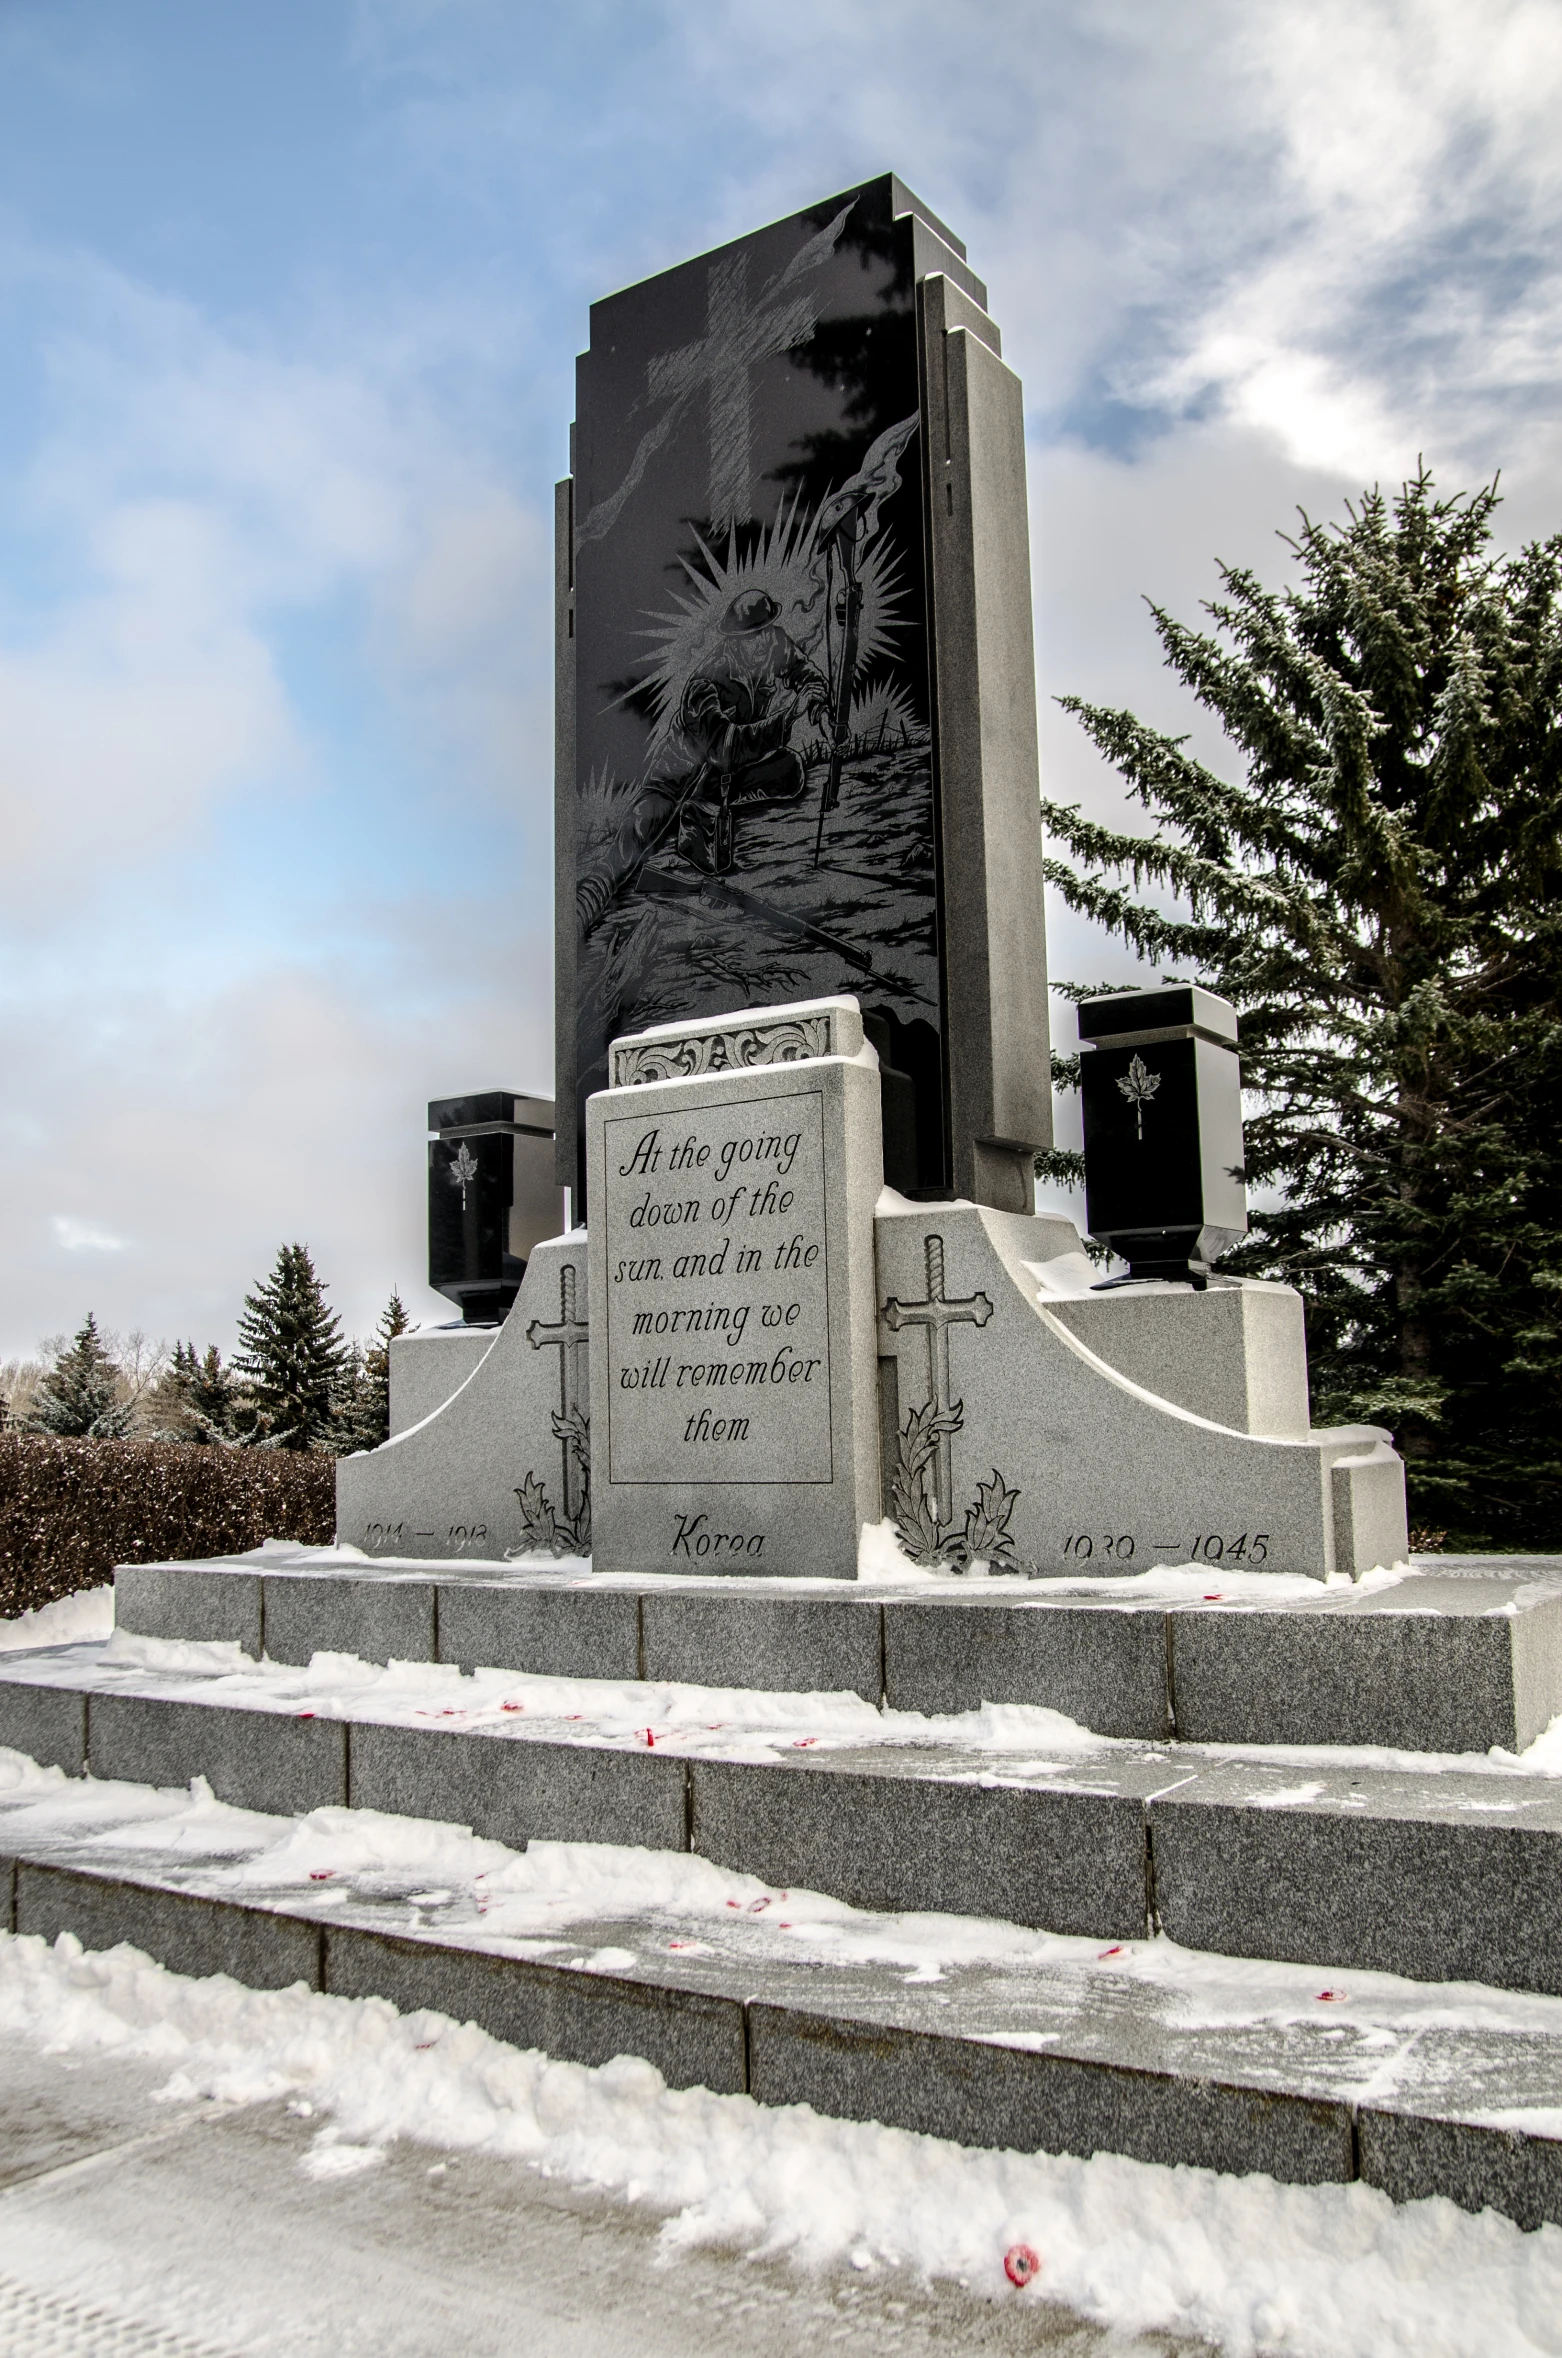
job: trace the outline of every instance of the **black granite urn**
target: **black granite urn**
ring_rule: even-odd
[[[563,1230],[563,1197],[554,1172],[554,1106],[550,1102],[503,1092],[489,1092],[429,1103],[429,1284],[459,1306],[467,1324],[495,1323],[503,1319],[516,1298],[534,1244]]]
[[[1088,1232],[1129,1264],[1128,1274],[1111,1284],[1170,1279],[1204,1286],[1211,1262],[1247,1232],[1247,1217],[1236,1013],[1229,1003],[1197,986],[1182,985],[1082,1002],[1079,1007]]]

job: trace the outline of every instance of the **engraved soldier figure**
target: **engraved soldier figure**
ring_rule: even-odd
[[[779,603],[768,590],[752,588],[736,595],[722,613],[715,638],[682,689],[675,719],[659,749],[651,778],[611,849],[610,870],[581,878],[577,890],[581,916],[589,931],[613,897],[671,837],[682,858],[704,873],[721,877],[734,867],[738,818],[793,804],[805,793],[805,765],[788,743],[802,699],[816,721],[830,714],[830,684],[783,627]]]

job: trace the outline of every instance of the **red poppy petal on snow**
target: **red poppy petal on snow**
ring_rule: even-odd
[[[1028,2244],[1015,2244],[1004,2256],[1004,2269],[1009,2281],[1018,2288],[1023,2288],[1039,2273],[1041,2266],[1040,2255]]]

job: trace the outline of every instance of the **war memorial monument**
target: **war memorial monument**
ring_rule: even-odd
[[[111,1809],[69,1842],[0,1807],[14,1928],[133,1942],[176,1966],[429,2006],[582,2063],[644,2055],[670,2080],[984,2143],[1348,2180],[1562,2223],[1562,1800],[1516,1758],[1562,1709],[1562,1565],[1408,1557],[1403,1467],[1385,1431],[1311,1426],[1301,1298],[1219,1267],[1246,1225],[1237,1016],[1190,979],[1080,1007],[1088,1231],[1034,1209],[1033,1162],[1052,1136],[1023,402],[965,248],[897,179],[883,176],[594,304],[557,517],[557,1051],[554,1101],[483,1087],[430,1107],[430,1277],[462,1315],[393,1346],[391,1440],[339,1465],[337,1546],[120,1570],[115,1640],[0,1662],[0,1740],[76,1776],[211,1789],[270,1823],[329,1805],[453,1824],[521,1850],[541,1840],[696,1854],[767,1889],[732,1915],[591,1912],[547,1940],[491,1897],[347,1870],[327,1889],[218,1858],[114,1849]],[[819,1950],[770,1903],[793,1892],[1060,1935],[1021,1965],[953,1957],[934,1980]],[[1156,1958],[1270,1959],[1295,1998],[1238,2019],[1181,2010]],[[1392,1977],[1493,1984],[1534,2015],[1396,2015]],[[1321,1973],[1354,1976],[1359,2009],[1317,2007]]]

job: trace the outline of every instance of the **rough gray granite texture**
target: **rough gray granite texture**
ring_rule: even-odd
[[[73,1933],[88,1949],[106,1949],[126,1941],[176,1972],[196,1977],[224,1973],[256,1989],[281,1989],[299,1982],[320,1988],[320,1928],[272,1910],[78,1870],[20,1860],[16,1868],[12,1926],[18,1934],[38,1936],[51,1943],[63,1932]]]
[[[595,1580],[589,1573],[485,1570],[441,1564],[422,1579],[408,1567],[255,1568],[246,1560],[119,1569],[115,1605],[121,1627],[161,1638],[228,1639],[274,1658],[304,1663],[317,1650],[353,1651],[372,1661],[429,1659],[563,1676],[665,1680],[789,1691],[853,1691],[898,1709],[944,1714],[990,1702],[1046,1705],[1106,1735],[1219,1743],[1375,1744],[1434,1753],[1524,1748],[1562,1709],[1562,1559],[1422,1560],[1411,1577],[1383,1589],[1323,1588],[1303,1599],[1179,1604],[1047,1595],[1045,1582],[980,1581],[932,1592],[862,1582],[799,1596],[800,1583]]]
[[[1077,1792],[966,1777],[934,1778],[907,1764],[845,1765],[852,1758],[838,1753],[803,1765],[753,1765],[698,1759],[691,1763],[691,1849],[714,1861],[758,1875],[772,1884],[826,1890],[861,1907],[969,1914],[1109,1938],[1136,1937],[1145,1924],[1143,1809],[1132,1770],[1100,1780],[1126,1789]]]
[[[675,1850],[687,1848],[685,1764],[673,1756],[578,1743],[553,1743],[359,1722],[352,1725],[350,1794],[353,1806],[471,1826],[475,1834],[523,1848],[530,1839],[606,1842]]]
[[[347,1801],[347,1725],[333,1718],[180,1701],[138,1694],[97,1692],[88,1701],[87,1764],[94,1777],[142,1783],[164,1788],[186,1786],[195,1775],[205,1776],[217,1799],[241,1808],[293,1814]],[[0,1684],[0,1736],[8,1723],[10,1689]]]
[[[1298,1769],[1255,1765],[1212,1766],[1150,1803],[1154,1901],[1163,1930],[1188,1946],[1238,1955],[1380,1969],[1424,1981],[1483,1981],[1505,1987],[1562,1993],[1562,1792],[1551,1780],[1333,1769],[1309,1763]]]
[[[984,1703],[1044,1705],[1104,1735],[1158,1739],[1171,1733],[1165,1610],[1149,1605],[1124,1609],[1103,1601],[1044,1601],[1022,1592],[1010,1596],[918,1601],[913,1595],[885,1606],[883,1616],[886,1701],[895,1709],[940,1714],[972,1711]]]
[[[71,1776],[80,1775],[87,1765],[87,1698],[83,1691],[64,1687],[31,1685],[16,1681],[0,1684],[0,1744],[23,1753],[44,1767],[58,1767]]]
[[[381,1996],[406,2011],[427,2006],[486,2030],[497,2039],[595,2067],[626,2053],[651,2061],[672,2087],[704,2086],[718,2093],[741,2093],[746,2086],[745,2010],[740,1998],[664,1987],[603,1972],[571,1971],[532,1959],[518,1972],[515,1961],[443,1945],[339,1926],[326,1930],[325,1987],[342,1996]]]
[[[270,1660],[306,1666],[317,1651],[352,1654],[371,1661],[430,1661],[436,1658],[435,1588],[430,1582],[401,1575],[358,1578],[319,1573],[300,1575],[269,1573],[264,1580],[264,1645]]]
[[[469,1671],[479,1667],[521,1668],[537,1675],[605,1679],[632,1679],[641,1676],[639,1599],[630,1589],[472,1579],[442,1582],[438,1588],[438,1659]]]
[[[1562,1569],[1553,1562],[1548,1576],[1503,1567],[1442,1571],[1429,1564],[1408,1581],[1379,1590],[1322,1590],[1314,1603],[1239,1603],[1216,1609],[1178,1607],[1169,1617],[1170,1656],[1177,1736],[1191,1742],[1367,1745],[1445,1753],[1524,1749],[1562,1708]]]
[[[785,1693],[854,1692],[877,1705],[883,1688],[883,1616],[879,1605],[845,1597],[756,1597],[744,1592],[718,1595],[672,1587],[665,1594],[649,1589],[640,1596],[643,1677],[710,1686],[756,1686]]]
[[[1103,2071],[1095,2061],[953,2038],[940,2040],[883,2023],[755,2003],[749,2008],[750,2092],[763,2102],[812,2104],[819,2112],[1023,2152],[1122,2153],[1141,2160],[1241,2172],[1260,2170],[1289,2183],[1339,2182],[1352,2176],[1351,2121],[1348,2106],[1131,2067]]]
[[[1490,2208],[1506,2215],[1525,2231],[1562,2220],[1562,2137],[1463,2120],[1441,2119],[1416,2110],[1363,2106],[1358,2113],[1359,2165],[1361,2179],[1383,2190],[1397,2203],[1442,2195],[1472,2213]]]
[[[135,1633],[170,1640],[237,1643],[245,1654],[258,1661],[264,1649],[261,1572],[250,1559],[236,1558],[214,1563],[119,1565],[114,1574],[116,1626]]]

